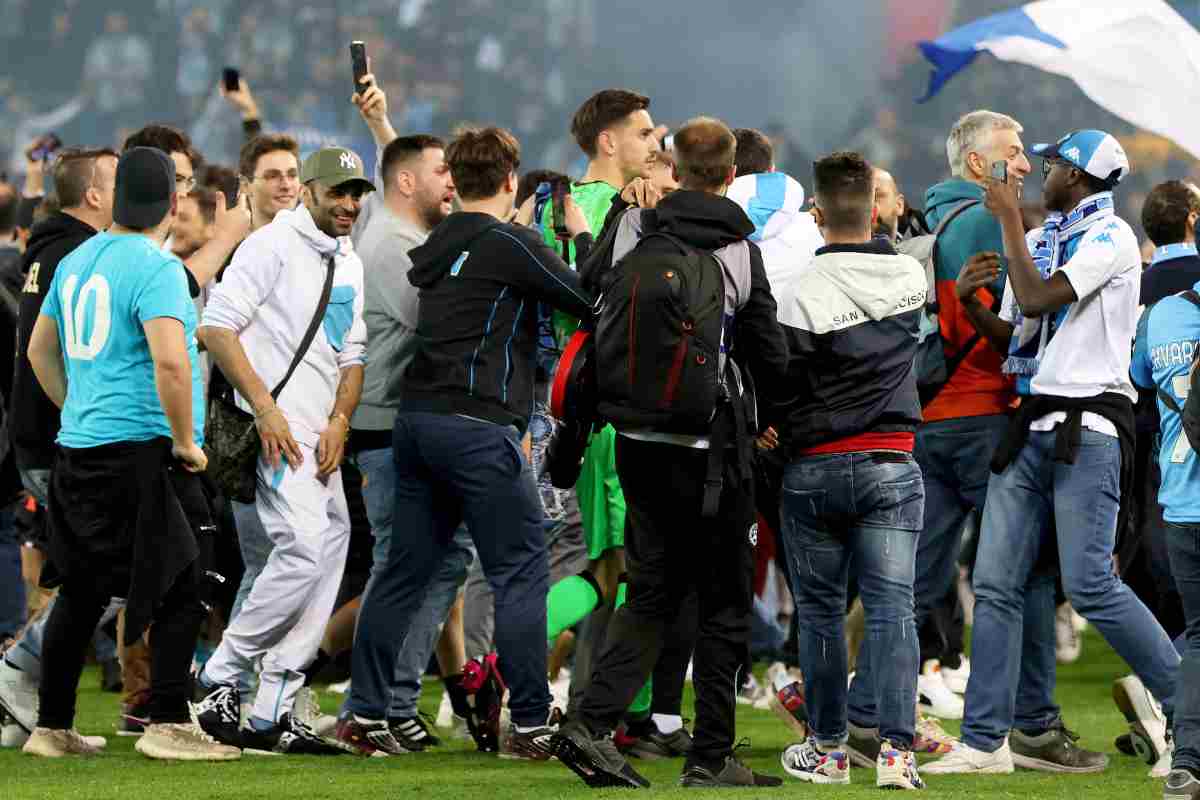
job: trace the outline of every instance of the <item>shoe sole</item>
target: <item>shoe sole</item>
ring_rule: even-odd
[[[214,762],[239,760],[242,756],[243,751],[238,751],[218,753],[206,753],[191,751],[177,751],[169,749],[159,749],[152,740],[141,738],[135,746],[135,750],[144,756],[153,760],[198,762],[203,761]]]
[[[802,781],[809,783],[823,785],[845,785],[851,783],[851,779],[849,774],[839,777],[832,777],[825,775],[794,770],[784,763],[781,757],[781,765],[787,774]]]
[[[807,723],[795,718],[787,708],[778,700],[777,696],[773,695],[768,699],[768,708],[786,725],[794,732],[803,739],[807,739],[808,735]]]
[[[591,788],[649,788],[649,782],[642,783],[619,773],[614,773],[594,763],[579,746],[567,737],[555,737],[552,743],[553,751],[556,758],[574,772]]]
[[[936,769],[937,761],[922,765],[921,770],[924,775],[958,775],[962,774],[973,775],[988,775],[1011,774],[1015,771],[1015,761],[1013,767],[1002,765],[997,765],[980,768],[946,771]]]
[[[1157,738],[1150,733],[1142,721],[1137,702],[1125,689],[1124,684],[1118,682],[1113,685],[1112,694],[1114,702],[1129,723],[1131,740],[1136,754],[1148,765],[1155,765],[1166,751],[1165,739]]]
[[[1029,756],[1019,754],[1014,751],[1012,757],[1014,766],[1023,769],[1052,773],[1069,774],[1086,774],[1102,772],[1106,770],[1108,765],[1107,760],[1102,764],[1085,767],[1074,767],[1055,763]]]
[[[128,737],[133,738],[140,737],[144,735],[144,731],[130,731],[119,730],[115,733],[119,737]]]

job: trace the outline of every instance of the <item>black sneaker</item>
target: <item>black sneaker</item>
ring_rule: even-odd
[[[412,752],[419,752],[431,747],[436,747],[442,744],[441,740],[430,731],[425,721],[419,715],[411,718],[389,718],[388,722],[392,735],[403,747]]]
[[[207,734],[219,743],[235,747],[242,747],[240,724],[240,691],[236,685],[218,685],[205,691],[197,680],[194,684],[194,700],[190,705],[193,721]]]
[[[851,764],[856,767],[875,769],[881,746],[877,728],[863,728],[851,722],[848,725],[848,739],[845,748]]]
[[[576,722],[566,722],[551,739],[552,752],[561,762],[573,771],[589,786],[595,788],[613,787],[618,788],[649,788],[650,782],[634,770],[617,750],[611,738],[607,736],[595,737],[583,724]]]
[[[1109,761],[1105,754],[1086,750],[1075,745],[1080,736],[1067,729],[1059,719],[1052,727],[1038,735],[1029,735],[1016,729],[1012,729],[1009,740],[1014,765],[1021,768],[1058,773],[1093,773],[1105,771]]]
[[[686,727],[682,727],[668,734],[664,734],[656,726],[636,737],[625,737],[618,745],[619,750],[629,756],[649,760],[654,760],[683,757],[690,753],[693,741]]]
[[[683,787],[700,788],[763,787],[777,787],[782,785],[783,781],[777,777],[756,773],[732,755],[728,755],[719,769],[698,763],[687,763],[678,783]]]
[[[141,736],[145,731],[145,727],[150,724],[149,706],[140,705],[124,710],[120,720],[117,725],[117,735],[123,737],[134,737]]]
[[[247,754],[278,755],[338,755],[347,752],[347,748],[333,745],[320,737],[306,725],[288,714],[284,714],[276,726],[264,731],[249,728],[241,730],[242,748]]]
[[[348,746],[355,754],[377,757],[406,754],[412,751],[404,747],[394,736],[386,720],[375,722],[362,720],[351,713],[347,713],[339,718],[336,730],[336,739],[344,746]]]

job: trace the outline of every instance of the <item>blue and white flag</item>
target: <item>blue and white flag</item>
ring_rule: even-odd
[[[971,22],[932,41],[920,42],[921,51],[934,67],[925,101],[937,93],[952,76],[967,66],[984,50],[1000,59],[1029,65],[1073,79],[1086,95],[1103,108],[1137,126],[1171,139],[1200,158],[1200,33],[1164,0],[1042,0]]]

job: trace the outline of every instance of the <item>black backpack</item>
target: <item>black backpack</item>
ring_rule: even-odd
[[[671,234],[651,229],[604,277],[595,335],[597,414],[618,428],[648,428],[658,431],[700,435],[708,434],[719,403],[728,398],[722,373],[724,333],[724,268],[714,254],[696,249]]]
[[[1182,408],[1173,396],[1156,386],[1157,395],[1168,408],[1180,415],[1184,434],[1193,451],[1200,453],[1200,376],[1193,361],[1189,377],[1189,392]],[[1200,294],[1193,290],[1187,290],[1179,294],[1200,309]],[[1150,313],[1149,307],[1143,313]]]

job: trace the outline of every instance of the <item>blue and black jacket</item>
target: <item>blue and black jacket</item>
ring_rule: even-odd
[[[409,252],[413,265],[408,279],[419,290],[417,348],[404,376],[400,410],[460,414],[518,428],[523,433],[532,412],[538,336],[538,303],[543,303],[583,320],[592,314],[592,298],[580,286],[578,276],[530,228],[502,223],[488,214],[457,211],[440,224],[425,243]]]

